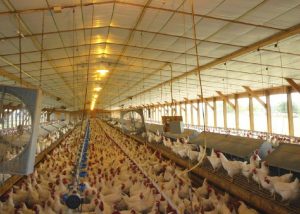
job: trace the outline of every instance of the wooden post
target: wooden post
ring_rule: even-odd
[[[224,124],[224,128],[227,128],[227,103],[225,99],[223,99],[223,114]]]
[[[184,104],[185,106],[185,124],[188,124],[188,120],[187,109],[187,102],[186,100]]]
[[[161,106],[158,106],[158,121],[161,122]]]
[[[250,130],[252,130],[253,132],[254,128],[254,122],[253,107],[253,99],[251,95],[249,95],[249,112],[250,126]]]
[[[206,101],[205,104],[205,119],[204,123],[205,121],[205,126],[209,125],[208,124],[208,105]]]
[[[173,105],[174,112],[174,116],[177,116],[177,104],[175,102]]]
[[[287,87],[287,106],[288,120],[289,130],[289,134],[290,136],[294,136],[294,128],[293,113],[292,102],[291,91],[291,87]]]
[[[180,116],[182,116],[182,104],[180,102],[179,104]]]
[[[200,103],[198,99],[197,104],[197,124],[199,127],[201,123],[200,122],[201,117],[200,114]]]
[[[239,95],[235,94],[235,117],[236,129],[239,129],[239,107],[238,96]]]
[[[217,110],[216,99],[214,96],[213,101],[213,107],[214,121],[214,127],[217,127]]]
[[[267,122],[267,131],[270,133],[272,133],[272,121],[271,110],[270,99],[270,95],[268,91],[266,91],[266,106]]]
[[[191,102],[190,104],[191,108],[190,107],[191,111],[191,125],[194,125],[194,103]]]
[[[19,125],[18,122],[18,118],[17,114],[19,110],[17,109],[15,109],[15,119],[14,117],[15,121],[15,126],[17,127]]]

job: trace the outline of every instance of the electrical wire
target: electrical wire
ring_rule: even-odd
[[[92,7],[92,16],[91,14],[92,20],[92,26],[90,31],[90,35],[89,50],[88,60],[87,67],[86,84],[85,90],[84,101],[83,109],[82,114],[81,128],[80,133],[82,132],[83,128],[83,123],[85,119],[86,113],[87,96],[88,90],[89,73],[90,69],[90,62],[91,54],[92,38],[93,29],[94,19],[94,4]]]
[[[75,19],[75,10],[73,7],[73,36],[72,34],[73,38],[73,42],[72,55],[73,59],[72,60],[72,65],[73,81],[73,108],[75,108],[75,66],[74,68],[75,60],[75,33],[76,26]]]
[[[19,33],[18,31],[19,35],[19,61],[20,65],[19,68],[19,72],[20,84],[22,87],[22,40],[21,25],[21,20],[19,19],[18,18],[19,22]]]
[[[194,1],[192,0],[191,7],[192,5],[192,13],[193,29],[194,43],[196,51],[197,65],[197,71],[200,88],[200,96],[202,103],[202,109],[204,104],[203,90],[201,77],[200,70],[199,57],[197,44],[196,39],[197,38],[196,31],[195,22],[194,5]],[[201,157],[198,157],[198,163],[191,168],[188,169],[181,173],[182,174],[187,173],[191,171],[200,165],[203,161],[205,157],[207,147],[206,138],[206,124],[204,123],[204,145],[204,151]],[[202,116],[204,122],[205,120],[205,116],[204,111],[202,111]],[[199,154],[200,156],[200,151]]]
[[[41,89],[42,83],[42,77],[43,63],[43,59],[44,43],[44,24],[45,24],[44,22],[45,14],[43,10],[42,15],[42,27],[41,42],[41,46],[40,61],[40,70],[39,77],[40,75],[39,82],[39,86]]]

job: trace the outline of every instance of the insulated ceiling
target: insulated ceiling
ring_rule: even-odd
[[[235,52],[274,35],[283,33],[300,23],[300,0],[254,0],[250,1],[230,0],[194,0],[195,27],[193,23],[192,0],[120,0],[116,1],[96,0],[32,0],[28,1],[16,0],[2,0],[0,4],[0,64],[1,84],[19,84],[20,67],[22,71],[22,79],[31,86],[41,87],[46,96],[44,105],[50,107],[64,105],[71,109],[82,109],[85,103],[89,103],[96,92],[98,96],[95,108],[112,109],[125,103],[125,106],[170,101],[171,97],[170,90],[171,67],[173,77],[177,77],[173,83],[173,98],[180,101],[186,97],[195,99],[200,92],[199,82],[195,72],[198,65],[203,68],[201,74],[204,97],[216,96],[218,91],[227,94],[241,92],[245,90],[242,86],[249,86],[252,90],[286,85],[284,77],[291,78],[300,83],[300,36],[296,33],[262,47],[258,50],[252,50],[220,63],[215,63]],[[104,77],[97,73],[97,69],[107,69],[111,71]],[[93,91],[94,87],[102,87],[100,92]],[[18,31],[22,34],[20,47],[20,37]],[[196,54],[196,45],[198,49],[198,58]],[[55,98],[61,98],[61,102]]]

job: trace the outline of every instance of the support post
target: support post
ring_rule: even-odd
[[[206,128],[208,124],[208,105],[206,101],[205,104],[205,122],[204,120],[205,123]]]
[[[197,102],[197,123],[199,127],[201,123],[200,122],[201,117],[200,114],[200,103],[198,99]]]
[[[253,132],[254,128],[254,122],[253,107],[253,99],[251,95],[249,95],[249,112],[250,126],[250,130],[252,130]]]
[[[238,96],[239,95],[235,94],[235,119],[236,129],[239,129],[239,107]]]
[[[217,127],[217,110],[216,99],[214,96],[213,100],[213,104],[214,110],[213,108],[214,118],[214,127]]]
[[[225,99],[223,99],[223,114],[224,124],[224,128],[227,128],[227,103]]]
[[[270,96],[269,91],[266,91],[266,106],[267,122],[267,129],[269,133],[272,133],[272,122],[271,109],[270,100]]]
[[[294,128],[293,113],[292,102],[291,91],[291,87],[287,87],[287,106],[288,120],[289,130],[289,134],[290,136],[294,136]]]
[[[184,104],[185,106],[185,124],[188,124],[188,120],[187,107],[187,102],[186,100]]]
[[[194,106],[193,108],[194,104],[194,103],[191,102],[190,104],[191,108],[190,107],[191,113],[191,125],[194,125]]]

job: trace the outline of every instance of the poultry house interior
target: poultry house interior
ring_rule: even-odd
[[[0,214],[70,214],[74,213],[101,214],[273,214],[300,214],[300,24],[300,0],[256,0],[250,1],[218,0],[2,0],[0,6]]]

